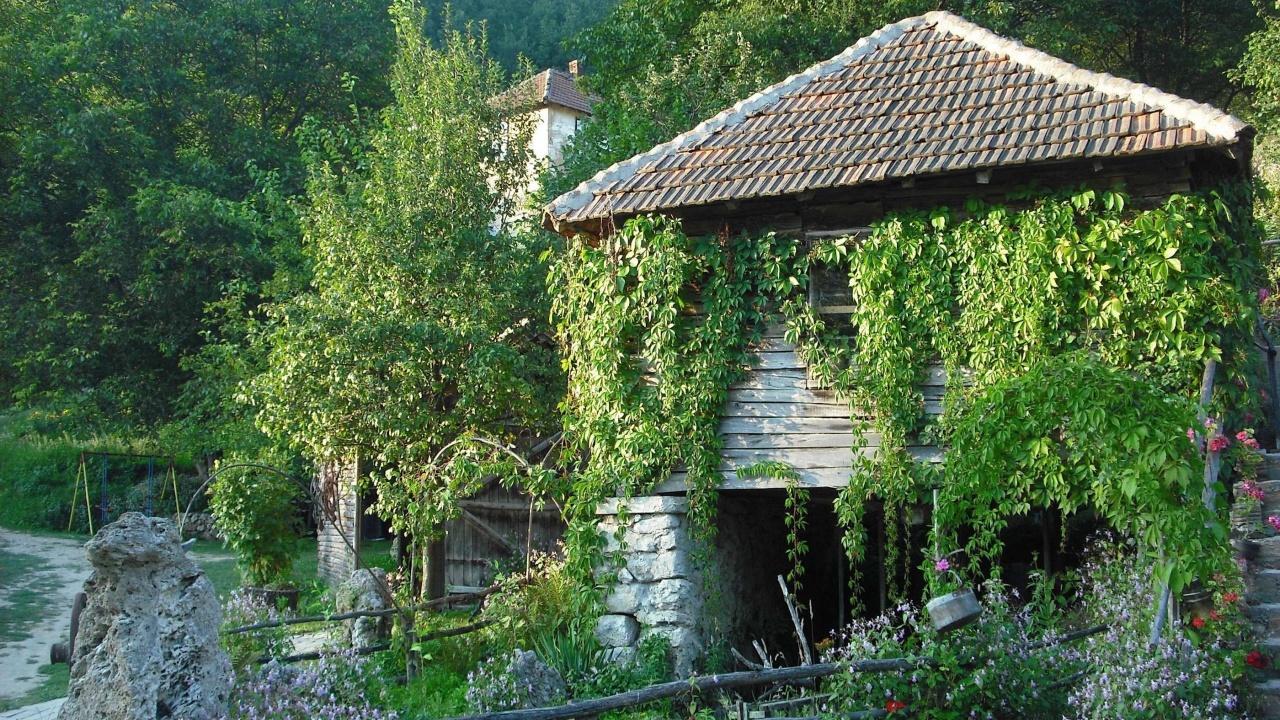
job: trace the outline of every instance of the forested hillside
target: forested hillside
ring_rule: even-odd
[[[488,36],[490,55],[510,73],[519,70],[521,56],[527,58],[536,70],[548,67],[564,68],[575,54],[563,45],[563,41],[602,20],[618,0],[457,0],[449,2],[452,24],[459,28],[469,23],[484,23]],[[439,39],[445,24],[442,16],[437,15],[429,20],[432,35]]]

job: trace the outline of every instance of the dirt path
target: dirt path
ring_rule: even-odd
[[[6,572],[0,574],[0,697],[15,697],[23,695],[39,686],[43,679],[36,672],[37,667],[49,663],[50,644],[67,641],[70,627],[70,609],[75,594],[80,591],[91,570],[83,549],[83,541],[62,538],[37,536],[0,529],[0,552],[7,554]]]

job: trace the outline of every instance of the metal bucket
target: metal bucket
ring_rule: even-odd
[[[980,617],[982,609],[971,587],[962,589],[936,598],[927,603],[926,608],[934,628],[939,632],[948,632],[965,626],[975,621]]]

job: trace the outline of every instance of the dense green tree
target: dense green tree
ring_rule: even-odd
[[[489,39],[489,54],[509,72],[519,72],[520,57],[528,58],[535,68],[556,67],[564,68],[572,56],[563,44],[564,39],[600,21],[617,2],[611,0],[447,0],[449,21],[445,21],[445,13],[434,8],[428,19],[430,34],[438,40],[445,40],[449,26],[458,27],[483,23]],[[426,5],[441,8],[447,3],[437,1]]]
[[[419,32],[423,12],[410,0],[400,0],[393,8],[399,46],[390,81],[395,100],[367,136],[317,133],[304,220],[304,249],[315,271],[310,290],[269,308],[270,322],[259,339],[268,352],[268,370],[251,383],[261,427],[315,461],[360,455],[388,469],[377,477],[381,511],[400,528],[421,532],[450,509],[461,478],[439,474],[435,456],[447,444],[472,432],[507,441],[556,426],[555,408],[562,390],[554,351],[546,330],[548,310],[542,286],[545,235],[523,237],[490,231],[494,218],[511,213],[515,189],[527,184],[531,125],[526,116],[509,117],[493,99],[504,87],[505,73],[486,57],[483,38],[451,31],[441,47],[433,47]]]
[[[68,0],[57,3],[6,3],[0,13],[0,80],[10,104],[0,116],[0,174],[7,190],[0,200],[0,226],[6,250],[0,266],[0,402],[62,402],[114,422],[145,425],[171,417],[181,386],[191,375],[181,362],[202,345],[206,307],[236,287],[250,306],[281,260],[279,246],[297,235],[262,192],[299,193],[303,177],[294,136],[308,114],[341,121],[353,106],[380,106],[387,100],[383,78],[392,43],[384,0],[197,0],[180,3],[157,0]]]

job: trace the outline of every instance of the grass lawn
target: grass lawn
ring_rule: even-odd
[[[37,668],[37,673],[45,678],[42,684],[25,695],[12,698],[0,698],[0,713],[29,705],[41,703],[67,696],[70,665],[64,664],[57,665],[43,665]]]
[[[193,558],[208,575],[220,598],[241,586],[240,574],[236,566],[234,553],[220,542],[198,541],[190,551]],[[317,542],[314,537],[302,540],[294,560],[293,570],[290,579],[295,585],[306,590],[313,589],[319,580],[318,569]],[[361,550],[362,563],[368,565],[383,565],[389,556],[391,540],[364,541]]]
[[[10,642],[30,637],[27,629],[43,620],[47,611],[49,594],[59,588],[54,576],[48,575],[34,581],[16,583],[18,586],[9,591],[6,598],[9,604],[4,610],[3,622],[0,622],[0,642]],[[43,559],[33,556],[0,551],[0,578],[7,578],[7,583],[19,578],[29,578],[50,565]]]

